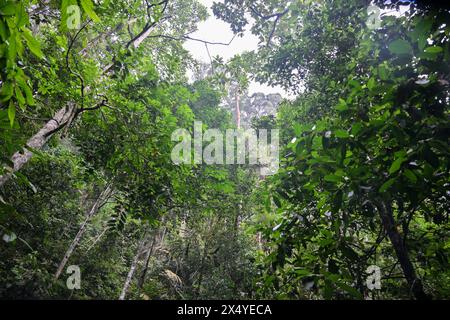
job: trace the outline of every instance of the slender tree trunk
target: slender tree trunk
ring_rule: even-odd
[[[33,154],[32,150],[40,150],[54,134],[68,124],[75,111],[75,104],[69,103],[68,105],[60,109],[51,120],[50,120],[33,136],[28,140],[26,146],[21,152],[17,152],[12,156],[11,160],[14,165],[13,168],[7,168],[8,172],[1,176],[0,177],[0,187],[2,187],[11,177],[14,173],[22,168],[31,158]]]
[[[156,240],[156,237],[153,238],[150,248],[146,251],[146,254],[144,260],[145,260],[144,267],[142,271],[141,275],[138,282],[138,289],[141,290],[145,281],[145,278],[147,273],[150,260],[150,259],[152,255]]]
[[[125,300],[125,298],[136,270],[139,259],[142,253],[142,249],[146,241],[146,231],[137,249],[137,251],[135,255],[126,278],[125,282],[118,300]]]
[[[204,267],[205,262],[207,254],[207,246],[205,242],[205,246],[204,248],[202,257],[200,265],[200,272],[197,284],[197,287],[195,292],[195,296],[198,297],[200,294],[201,285],[203,281]]]
[[[235,94],[236,106],[236,121],[237,127],[239,130],[241,126],[240,119],[240,99],[239,90],[237,90]]]
[[[86,251],[86,253],[90,251],[100,240],[105,233],[109,230],[109,228],[107,225],[100,234],[99,234],[88,248]]]
[[[154,248],[159,246],[163,243],[166,231],[166,229],[164,226],[162,233],[159,231],[157,235],[153,238],[152,243],[150,247],[146,252],[146,254],[144,260],[145,261],[143,270],[142,271],[140,278],[138,282],[138,287],[140,291],[145,281],[145,279],[148,269],[150,259],[154,251]],[[158,242],[158,245],[156,245],[156,242]]]
[[[376,204],[382,223],[393,246],[400,264],[411,291],[416,299],[429,299],[430,297],[424,292],[421,280],[417,276],[413,265],[411,262],[407,249],[403,240],[397,229],[392,212],[391,204],[384,201],[378,201]]]
[[[70,257],[75,249],[78,245],[80,241],[86,230],[87,225],[90,220],[98,211],[103,201],[109,197],[111,190],[111,186],[109,183],[105,189],[103,190],[95,201],[80,228],[77,234],[67,250],[64,256],[59,265],[54,277],[56,281],[62,272]]]
[[[257,241],[259,250],[262,250],[263,249],[262,242],[262,234],[263,233],[259,232],[257,234]]]

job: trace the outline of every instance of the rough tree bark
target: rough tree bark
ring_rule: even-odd
[[[6,168],[8,172],[0,176],[0,188],[12,177],[12,175],[22,168],[31,158],[33,154],[32,150],[40,150],[54,134],[68,124],[75,111],[75,104],[69,103],[68,105],[60,109],[51,120],[50,120],[33,136],[28,140],[25,148],[21,152],[17,152],[12,156],[11,160],[14,165],[13,168]]]
[[[411,291],[416,299],[422,300],[431,298],[424,292],[421,280],[417,276],[413,264],[412,264],[406,247],[403,239],[397,229],[392,212],[392,208],[391,204],[381,200],[376,202],[376,206],[380,216],[382,223],[393,246],[400,264]]]
[[[106,188],[102,191],[95,201],[87,215],[79,230],[77,234],[70,245],[65,254],[59,265],[54,277],[56,281],[62,272],[70,257],[75,249],[78,245],[80,241],[86,230],[86,227],[91,218],[97,213],[101,205],[104,201],[108,199],[111,193],[111,184],[108,184]]]

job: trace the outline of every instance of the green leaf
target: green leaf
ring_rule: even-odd
[[[41,50],[39,41],[34,37],[33,36],[31,30],[28,29],[24,27],[22,28],[23,34],[23,35],[31,52],[39,58],[43,58],[45,56],[44,55]]]
[[[412,48],[409,42],[405,40],[401,39],[398,39],[390,43],[388,47],[390,52],[394,54],[401,55],[412,55]]]
[[[14,16],[16,12],[16,6],[15,4],[11,2],[8,2],[1,7],[0,8],[0,15],[5,16]]]
[[[363,128],[364,127],[362,123],[356,123],[352,126],[352,130],[351,131],[353,135],[357,135]]]
[[[100,22],[100,18],[97,15],[94,10],[94,5],[91,0],[81,0],[81,5],[83,9],[90,18],[95,22]]]
[[[20,28],[28,24],[29,23],[29,19],[27,11],[26,12],[24,4],[20,4],[19,11],[18,9],[17,16],[17,27]]]
[[[348,132],[344,130],[339,129],[334,132],[335,136],[339,138],[348,138],[350,136]]]
[[[227,183],[216,184],[215,188],[217,191],[226,193],[230,193],[234,192],[234,188],[232,184],[228,183]]]
[[[296,269],[295,272],[298,277],[301,278],[308,276],[312,274],[312,272],[306,269]]]
[[[8,109],[8,119],[9,117],[11,127],[13,127],[14,124],[16,111],[14,103],[11,100]]]
[[[325,181],[332,182],[339,182],[341,181],[341,177],[338,176],[333,174],[329,174],[331,175],[326,175],[324,178]]]
[[[434,46],[430,47],[427,47],[424,51],[428,53],[439,53],[443,51],[443,48],[439,46]]]
[[[18,85],[17,87],[16,85],[15,90],[15,96],[18,102],[20,107],[23,109],[25,105],[25,98],[22,93]]]
[[[396,180],[396,178],[392,178],[387,181],[380,187],[379,192],[382,193],[386,191]]]
[[[345,100],[341,98],[339,98],[339,103],[336,107],[335,106],[336,110],[340,111],[344,111],[349,109]]]
[[[348,293],[354,297],[354,298],[361,299],[363,298],[362,294],[357,290],[354,288],[340,281],[336,282],[336,284],[339,288],[340,288]]]
[[[370,90],[374,90],[372,89],[375,88],[376,84],[376,82],[374,78],[373,77],[369,79],[367,84],[367,88]]]
[[[33,94],[31,90],[31,89],[23,78],[23,76],[17,75],[15,76],[16,81],[19,85],[23,92],[25,93],[26,103],[31,106],[34,105],[35,102],[34,101]]]
[[[13,94],[13,86],[11,82],[9,81],[3,83],[0,92],[0,101],[2,102],[6,102],[11,99],[11,98]]]
[[[415,183],[417,182],[417,178],[416,176],[411,170],[407,169],[404,171],[404,175],[412,182]]]
[[[0,21],[0,36],[1,40],[6,41],[9,35],[8,32],[8,30],[5,23],[1,18]]]
[[[387,68],[385,65],[380,65],[377,70],[379,75],[380,79],[385,81],[388,80],[389,76]]]
[[[396,172],[400,169],[401,165],[405,160],[404,158],[397,158],[392,164],[389,170],[389,174],[392,174]]]

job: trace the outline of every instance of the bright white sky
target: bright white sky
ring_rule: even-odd
[[[198,31],[192,34],[192,37],[208,41],[228,43],[233,37],[233,33],[228,24],[216,18],[211,9],[214,0],[198,0],[203,4],[209,8],[210,17],[206,21],[202,22],[198,25]],[[227,60],[235,55],[243,52],[257,49],[258,42],[258,38],[247,31],[243,37],[236,37],[229,46],[217,45],[208,45],[209,50],[212,57],[219,55],[220,56]],[[210,60],[204,44],[200,42],[187,40],[183,46],[198,60],[209,63]],[[250,83],[249,92],[250,95],[256,92],[262,92],[266,94],[273,93],[280,93],[284,98],[289,96],[282,88],[276,87],[271,87],[254,82]],[[220,0],[215,0],[216,2],[220,2]]]

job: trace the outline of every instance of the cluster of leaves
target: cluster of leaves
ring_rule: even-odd
[[[267,247],[262,257],[261,282],[267,290],[262,293],[285,298],[361,298],[370,294],[366,284],[367,266],[376,265],[382,268],[382,297],[411,297],[412,285],[392,278],[409,278],[400,254],[410,254],[414,266],[424,282],[425,291],[436,297],[448,297],[448,248],[449,133],[448,120],[450,59],[449,32],[449,10],[417,6],[401,7],[403,14],[382,17],[382,27],[373,31],[366,27],[367,4],[358,1],[350,2],[336,1],[331,3],[288,3],[290,12],[280,24],[274,36],[279,45],[259,49],[257,78],[272,84],[279,84],[294,91],[304,88],[297,101],[282,105],[277,119],[286,148],[279,173],[267,181],[261,192],[265,205],[260,206],[261,214],[255,218],[256,226],[265,236]],[[231,23],[240,31],[244,23],[232,19],[234,10],[252,11],[271,6],[271,1],[252,2],[246,9],[240,8],[237,2],[231,1],[217,6],[218,16]],[[394,227],[402,231],[393,231],[383,218],[383,205],[393,212]],[[401,246],[393,240],[403,238]],[[262,30],[252,30],[259,35]]]

